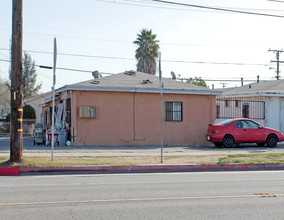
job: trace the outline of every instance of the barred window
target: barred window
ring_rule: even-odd
[[[239,100],[235,100],[235,107],[239,107]]]
[[[79,109],[79,117],[82,118],[96,118],[96,107],[90,106],[80,106]]]
[[[67,119],[67,123],[71,124],[71,99],[69,98],[67,99],[66,100],[66,107],[67,113],[66,117]]]
[[[182,102],[166,102],[166,121],[181,121],[183,120],[182,115],[183,117],[182,112]]]

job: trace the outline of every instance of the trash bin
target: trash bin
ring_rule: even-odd
[[[54,142],[53,142],[55,146],[58,146],[58,133],[54,133]],[[51,146],[52,137],[52,133],[48,133],[48,137],[49,145]]]
[[[59,146],[66,146],[67,139],[68,135],[68,131],[66,130],[60,130],[59,133]]]
[[[38,122],[34,124],[33,135],[34,140],[33,144],[35,145],[38,144],[36,145],[40,144],[44,144],[43,126],[43,124]]]

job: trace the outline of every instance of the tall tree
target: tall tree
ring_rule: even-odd
[[[41,88],[43,83],[37,84],[37,75],[35,65],[35,61],[32,60],[31,56],[27,53],[25,51],[23,59],[23,64],[22,68],[23,72],[22,74],[23,80],[23,100],[30,98],[38,94],[38,92]],[[10,82],[6,81],[6,85],[10,88]],[[11,70],[9,70],[9,77],[11,81]]]
[[[24,55],[23,66],[23,99],[27,99],[32,97],[36,95],[41,88],[43,83],[37,84],[37,75],[35,65],[35,61],[32,60],[31,56],[27,53],[25,51]]]
[[[138,35],[137,33],[137,39],[133,43],[137,45],[138,47],[136,51],[136,55],[135,56],[138,62],[137,65],[137,71],[148,73],[154,75],[156,74],[156,62],[155,60],[158,56],[159,45],[158,44],[159,40],[156,40],[156,34],[152,34],[152,30],[144,29],[142,29]]]
[[[4,116],[10,112],[10,90],[9,88],[4,81],[0,77],[0,118]]]
[[[200,77],[196,77],[193,79],[191,78],[186,82],[191,83],[198,86],[205,87],[207,88],[207,85],[205,81]]]

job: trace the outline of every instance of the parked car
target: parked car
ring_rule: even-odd
[[[223,146],[228,148],[232,147],[236,143],[255,143],[259,146],[264,146],[266,143],[268,147],[276,147],[278,142],[284,141],[284,137],[283,133],[275,129],[264,127],[256,122],[250,119],[246,118],[239,118],[237,119],[228,119],[216,124],[209,124],[208,130],[206,136],[207,141],[213,142],[215,146],[219,147]]]

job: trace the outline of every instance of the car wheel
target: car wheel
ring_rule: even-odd
[[[233,147],[234,143],[234,139],[231,135],[227,135],[223,138],[223,142],[222,142],[224,146],[224,147],[229,148]]]
[[[265,145],[265,142],[257,142],[257,146],[262,147]]]
[[[222,142],[214,142],[214,145],[217,147],[222,147],[223,143],[222,145]]]
[[[277,145],[278,139],[276,135],[269,135],[266,141],[268,147],[276,147]]]

